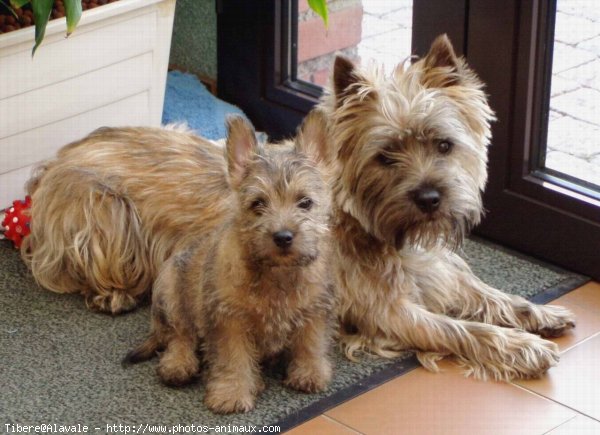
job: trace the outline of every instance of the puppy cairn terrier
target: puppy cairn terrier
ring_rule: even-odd
[[[324,96],[317,110],[325,112],[330,128],[329,144],[332,148],[334,262],[340,301],[338,313],[345,331],[342,338],[348,357],[360,349],[390,357],[402,350],[415,349],[420,362],[429,369],[436,370],[436,359],[452,354],[470,375],[501,380],[539,376],[558,361],[559,353],[556,344],[539,337],[556,337],[574,326],[574,317],[568,310],[553,306],[538,306],[521,297],[506,294],[483,283],[455,252],[470,228],[478,223],[483,210],[481,195],[487,180],[487,146],[490,140],[490,123],[494,118],[480,80],[461,58],[457,57],[448,38],[444,34],[435,40],[426,56],[406,68],[400,63],[389,77],[375,67],[360,69],[341,56],[335,62],[331,91]]]
[[[225,152],[231,193],[228,210],[223,214],[221,225],[202,234],[168,259],[162,267],[153,288],[151,336],[127,356],[123,362],[138,362],[152,357],[161,349],[158,375],[166,384],[181,385],[190,381],[199,371],[198,347],[202,348],[207,367],[205,404],[216,413],[244,412],[253,409],[256,395],[265,387],[260,376],[260,363],[286,350],[290,353],[285,385],[300,391],[311,393],[324,390],[331,379],[331,366],[328,356],[332,327],[333,290],[327,275],[327,253],[330,247],[328,224],[330,209],[330,194],[317,163],[313,139],[301,134],[294,143],[262,147],[257,144],[253,128],[241,117],[228,120],[228,136]],[[217,172],[223,168],[216,160],[212,168],[205,162],[205,168]],[[307,119],[304,131],[310,129],[316,115]]]

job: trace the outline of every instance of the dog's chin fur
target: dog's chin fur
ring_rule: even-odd
[[[470,216],[459,215],[451,213],[446,213],[436,212],[432,216],[420,213],[397,230],[393,242],[398,250],[407,246],[417,246],[423,249],[433,249],[437,247],[443,247],[452,251],[459,250],[470,230],[480,222],[481,211],[477,210],[473,210]]]
[[[248,259],[248,263],[257,267],[264,268],[264,267],[271,268],[287,268],[292,269],[305,267],[310,265],[318,259],[318,255],[310,254],[299,254],[290,252],[288,253],[281,253],[275,256],[255,257]]]
[[[557,346],[525,331],[546,335],[551,330],[559,334],[573,326],[573,316],[567,310],[536,306],[522,298],[508,295],[486,285],[474,276],[466,263],[455,253],[472,227],[480,222],[483,210],[481,195],[487,180],[487,149],[491,136],[490,124],[494,119],[480,80],[463,59],[457,57],[447,37],[441,36],[435,40],[426,56],[410,65],[400,65],[388,75],[375,66],[360,68],[343,58],[337,57],[330,87],[316,110],[323,111],[329,124],[334,215],[336,241],[334,262],[340,293],[339,315],[343,324],[354,325],[355,331],[343,333],[342,340],[349,358],[359,349],[390,358],[407,349],[417,349],[419,358],[428,369],[436,369],[435,361],[444,355],[453,354],[470,374],[483,378],[507,379],[538,376],[558,361]],[[435,204],[419,202],[419,191],[435,192],[439,200]]]

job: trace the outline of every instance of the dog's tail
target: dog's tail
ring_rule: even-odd
[[[152,334],[140,345],[134,349],[128,352],[121,362],[122,366],[126,366],[139,363],[153,358],[156,354],[161,348],[161,344],[155,334]]]

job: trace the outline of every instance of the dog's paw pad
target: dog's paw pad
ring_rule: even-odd
[[[547,338],[556,338],[562,336],[566,331],[575,327],[575,322],[569,322],[562,325],[557,326],[547,327],[541,328],[538,332],[542,337]]]

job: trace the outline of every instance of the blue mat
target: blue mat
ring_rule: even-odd
[[[168,72],[162,121],[163,124],[184,122],[200,135],[208,139],[217,140],[226,136],[225,119],[228,114],[244,114],[240,109],[215,97],[206,88],[195,75],[174,71]]]

